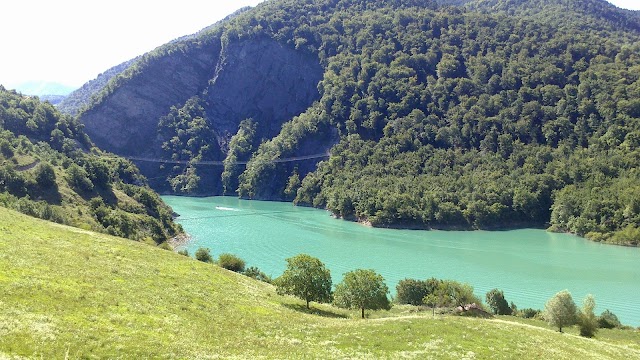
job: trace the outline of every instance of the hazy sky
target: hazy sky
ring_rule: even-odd
[[[122,0],[99,1],[76,0],[4,0],[0,14],[1,53],[0,58],[0,83],[11,89],[17,84],[32,80],[51,81],[77,87],[111,67],[151,50],[173,39],[193,33],[217,21],[241,7],[256,5],[264,0],[192,0],[156,1]],[[611,0],[619,7],[640,10],[640,0]]]

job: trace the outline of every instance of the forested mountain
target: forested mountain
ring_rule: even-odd
[[[0,85],[0,206],[11,208],[29,215],[60,223],[138,240],[159,244],[182,232],[180,226],[174,223],[171,209],[163,203],[157,194],[146,185],[146,181],[132,162],[105,153],[95,148],[77,120],[67,115],[62,115],[49,103],[5,89]]]
[[[238,193],[241,197],[294,200],[298,204],[326,207],[340,217],[366,221],[376,226],[455,228],[485,228],[550,224],[553,229],[622,244],[637,244],[640,239],[640,151],[640,30],[638,14],[616,8],[603,0],[493,0],[445,1],[271,0],[182,41],[173,42],[148,54],[110,82],[79,117],[97,145],[115,153],[166,161],[139,163],[157,189],[191,193]],[[327,160],[290,161],[297,158],[330,152]]]

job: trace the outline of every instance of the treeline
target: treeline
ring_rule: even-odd
[[[60,223],[107,233],[118,236],[160,244],[182,232],[181,226],[173,222],[173,214],[156,193],[147,186],[145,179],[131,162],[102,152],[94,147],[76,119],[61,114],[51,105],[0,87],[0,205],[11,208],[32,216]]]

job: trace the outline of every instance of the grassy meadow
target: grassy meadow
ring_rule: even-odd
[[[452,316],[432,316],[430,311],[420,312],[411,307],[396,307],[389,312],[372,312],[367,320],[358,319],[359,314],[313,303],[311,312],[306,311],[303,301],[277,295],[273,286],[153,246],[34,219],[0,207],[0,359],[40,358],[44,359],[145,358],[233,359],[240,358],[397,359],[401,358],[438,359],[625,359],[640,358],[640,332],[633,330],[601,330],[594,339],[580,338],[572,327],[562,335],[541,322],[504,317],[487,320]]]

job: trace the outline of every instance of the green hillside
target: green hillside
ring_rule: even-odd
[[[511,317],[488,320],[448,316],[431,317],[431,312],[417,313],[403,307],[388,312],[372,313],[369,320],[358,320],[358,313],[351,313],[328,306],[314,306],[311,314],[304,312],[304,303],[291,298],[278,296],[272,286],[174,253],[139,243],[42,221],[0,207],[0,358],[16,359],[25,358],[68,359],[83,358],[349,358],[396,358],[557,359],[627,359],[640,357],[640,333],[632,330],[601,330],[595,339],[584,339],[575,335],[575,328],[562,335],[537,322],[517,322]]]
[[[106,85],[79,118],[99,146],[116,153],[149,159],[138,163],[155,189],[188,194],[235,194],[245,198],[285,200],[308,206],[325,207],[338,216],[382,227],[457,228],[471,229],[542,226],[616,244],[637,245],[640,240],[640,156],[640,76],[640,23],[635,13],[616,8],[604,0],[573,1],[563,0],[385,1],[329,0],[309,1],[273,0],[241,13],[184,40],[172,42],[146,55]],[[157,139],[142,151],[135,146],[143,139]]]
[[[146,180],[132,162],[103,152],[94,146],[77,120],[59,112],[49,103],[5,89],[0,85],[0,206],[9,207],[29,215],[60,223],[159,244],[183,232],[180,226],[174,223],[172,210],[163,203],[159,196],[146,185]]]

